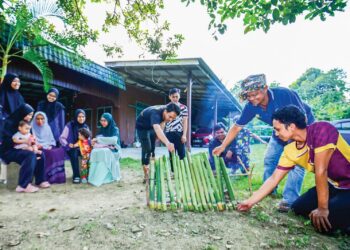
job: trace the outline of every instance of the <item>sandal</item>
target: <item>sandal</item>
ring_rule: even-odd
[[[80,184],[81,182],[81,181],[80,177],[75,177],[73,180],[73,184]]]
[[[17,186],[16,188],[16,192],[21,193],[33,193],[38,191],[40,189],[30,184],[28,184],[26,188],[22,188],[21,186]]]
[[[49,182],[45,181],[46,182],[43,182],[39,184],[39,188],[49,188],[51,186]]]

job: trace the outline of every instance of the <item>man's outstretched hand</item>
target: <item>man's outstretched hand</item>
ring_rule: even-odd
[[[253,206],[254,205],[247,200],[246,200],[242,202],[237,205],[237,210],[241,212],[248,212]]]
[[[218,156],[220,156],[222,153],[223,151],[224,153],[225,147],[221,145],[213,149],[212,154]]]

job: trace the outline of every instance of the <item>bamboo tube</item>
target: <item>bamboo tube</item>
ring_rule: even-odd
[[[215,156],[214,157],[214,161],[216,172],[216,180],[219,191],[220,199],[223,200],[223,184],[221,180],[221,169],[219,159],[219,157]]]
[[[194,172],[194,168],[192,164],[190,166],[189,164],[190,173],[191,171],[192,180],[194,185],[196,198],[197,203],[198,207],[198,211],[201,212],[203,211],[202,203],[199,192],[199,186]],[[186,157],[187,162],[188,161],[188,157]]]
[[[214,177],[211,167],[208,161],[207,154],[204,153],[204,154],[203,158],[205,163],[207,172],[209,177],[209,179],[213,188],[214,194],[215,200],[216,198],[217,207],[219,211],[223,211],[224,209],[222,202],[217,185],[217,184]]]
[[[181,190],[182,203],[184,208],[184,211],[188,211],[187,198],[185,194],[185,187],[183,177],[182,170],[179,158],[178,156],[175,156],[178,169],[179,179]]]
[[[160,210],[161,210],[161,203],[162,197],[161,186],[160,165],[160,161],[158,158],[156,161],[156,171],[157,187],[157,209]]]
[[[164,155],[163,157],[164,165],[166,176],[168,188],[170,199],[171,204],[171,208],[172,210],[176,210],[176,204],[174,196],[173,186],[171,182],[170,169],[170,165],[168,161],[166,156]]]
[[[200,177],[199,171],[197,166],[198,162],[196,159],[197,158],[194,158],[193,167],[196,178],[198,185],[199,189],[199,193],[201,198],[203,210],[206,211],[208,210],[208,207],[205,196],[204,191],[203,185],[202,181]]]
[[[188,208],[191,212],[193,210],[193,206],[191,197],[190,192],[189,184],[189,180],[188,180],[183,160],[180,160],[180,164],[182,172],[184,183],[185,192],[187,203]]]
[[[156,208],[155,207],[155,164],[154,160],[152,160],[150,166],[150,175],[149,186],[150,202],[149,207],[152,209]]]
[[[176,196],[175,196],[178,209],[179,208],[181,208],[181,194],[180,187],[179,172],[178,167],[176,163],[176,159],[175,154],[174,152],[171,153],[172,157],[171,158],[174,171],[175,188],[176,192]]]
[[[233,207],[233,206],[235,199],[232,184],[229,177],[227,172],[226,165],[223,158],[220,158],[220,163],[223,175],[226,185],[231,203],[228,203],[228,206],[232,211]]]
[[[212,209],[212,205],[210,200],[208,187],[203,172],[203,168],[202,161],[200,157],[196,157],[197,162],[197,166],[196,166],[198,170],[199,176],[200,176],[203,187],[203,189],[207,204],[209,209]]]
[[[212,204],[215,210],[216,208],[217,210],[217,205],[216,200],[214,196],[214,190],[211,183],[210,179],[206,170],[207,168],[206,163],[207,165],[207,159],[205,158],[204,160],[205,155],[201,155],[202,169],[203,174],[205,178],[208,188],[209,196]],[[210,164],[208,162],[208,164],[209,166]],[[210,166],[208,167],[211,168]]]
[[[191,176],[191,172],[190,171],[188,162],[186,158],[184,160],[184,164],[185,170],[189,185],[190,193],[194,210],[194,211],[198,211],[198,206],[196,197],[195,192],[193,181]]]
[[[161,158],[159,159],[160,165],[159,163],[160,168],[160,172],[161,186],[161,207],[162,211],[166,211],[167,210],[166,199],[165,185],[164,172],[164,163]]]
[[[223,175],[221,167],[220,160],[221,157],[214,156],[214,162],[219,165],[215,165],[216,169],[219,171],[219,175],[217,172],[217,180],[218,180],[220,185],[219,188],[221,195],[221,199],[223,206],[224,211],[226,208],[226,202],[224,190],[224,182]],[[215,162],[215,158],[217,159]]]
[[[214,196],[214,187],[213,189],[208,173],[207,168],[208,166],[211,171],[210,163],[208,161],[206,154],[202,154],[201,153],[200,158],[202,161],[202,170],[207,183],[209,194],[210,199],[213,207],[216,211],[217,209],[217,202]]]

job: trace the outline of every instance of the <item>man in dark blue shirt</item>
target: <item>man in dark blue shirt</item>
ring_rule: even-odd
[[[210,141],[209,146],[209,161],[212,169],[215,170],[214,158],[212,153],[213,149],[221,145],[226,136],[226,128],[222,123],[218,123],[218,124],[214,126],[214,138]],[[233,141],[225,150],[225,151],[221,153],[220,158],[221,156],[224,160],[227,167],[234,171],[235,169],[234,169],[238,162],[237,161],[237,157],[234,151],[235,145],[235,141]]]
[[[230,129],[226,137],[221,146],[218,147],[213,150],[214,155],[220,155],[230,143],[237,135],[243,127],[256,117],[258,119],[272,126],[272,114],[278,109],[290,105],[294,105],[300,109],[306,116],[308,124],[314,123],[314,118],[312,113],[310,107],[303,103],[297,93],[290,89],[281,87],[273,88],[268,88],[264,74],[260,74],[258,75],[251,75],[241,82],[241,98],[248,101],[244,108],[240,117]],[[297,167],[289,173],[286,185],[283,192],[283,199],[280,205],[280,211],[287,211],[291,205],[299,196],[305,172],[301,167]],[[270,177],[274,171],[277,165],[286,143],[282,141],[273,134],[266,149],[264,163],[264,181]]]

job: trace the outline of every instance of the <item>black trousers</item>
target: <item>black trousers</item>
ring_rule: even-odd
[[[182,132],[168,132],[167,131],[166,136],[171,143],[173,143],[176,151],[179,156],[180,160],[182,160],[185,156],[186,155],[185,144],[184,145],[181,141],[181,138],[183,134]]]
[[[167,131],[166,136],[170,142],[174,144],[175,150],[179,156],[180,160],[184,159],[185,155],[186,155],[185,144],[184,145],[181,141],[181,138],[183,134],[182,132],[168,132]],[[170,159],[171,171],[173,172],[172,158],[171,153],[169,153],[170,157]]]
[[[18,185],[25,189],[32,181],[34,175],[35,179],[35,184],[38,185],[45,181],[44,171],[45,163],[45,158],[44,154],[40,155],[41,159],[37,160],[35,153],[27,150],[12,149],[2,154],[2,158],[6,163],[15,162],[21,165],[19,175]]]
[[[74,179],[75,178],[80,178],[79,160],[80,151],[79,148],[73,148],[69,150],[68,149],[67,153],[70,159],[71,164],[73,173],[73,181]]]
[[[137,133],[141,144],[142,152],[141,157],[142,165],[149,165],[151,156],[155,156],[154,151],[155,153],[155,145],[156,135],[153,129],[149,130],[137,129]]]
[[[350,190],[338,189],[334,188],[330,183],[329,185],[329,216],[328,218],[331,224],[333,230],[339,229],[344,231],[350,228]],[[292,209],[297,215],[301,215],[309,219],[309,213],[318,207],[316,187],[313,187],[305,193],[298,198],[292,205]]]

